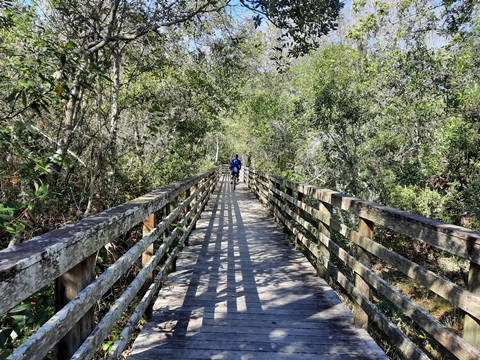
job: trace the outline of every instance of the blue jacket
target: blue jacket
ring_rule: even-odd
[[[241,161],[237,158],[235,158],[230,161],[230,170],[233,172],[239,172],[239,171],[241,167]]]

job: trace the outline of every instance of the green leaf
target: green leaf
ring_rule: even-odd
[[[19,326],[23,326],[25,324],[26,320],[26,316],[24,315],[12,315],[11,317]]]
[[[46,168],[47,167],[41,166],[43,165],[36,164],[35,169],[35,170],[39,170],[45,174],[48,174],[48,172]]]
[[[104,343],[102,348],[104,351],[108,351],[113,345],[114,342],[112,341],[106,341],[108,342]]]
[[[9,233],[16,236],[20,234],[12,227],[10,226],[7,226],[6,229]]]
[[[33,306],[29,303],[23,303],[25,304],[21,304],[15,307],[8,312],[8,314],[17,314],[25,311],[31,308]]]
[[[22,103],[24,107],[27,107],[27,96],[25,91],[23,89],[21,93],[22,99]]]
[[[7,98],[6,100],[9,102],[11,102],[15,100],[17,96],[18,92],[18,90],[14,90]]]
[[[20,85],[24,87],[25,88],[31,88],[31,87],[28,83],[23,80],[19,80],[18,83]]]

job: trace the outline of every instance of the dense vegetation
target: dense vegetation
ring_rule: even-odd
[[[480,230],[480,25],[478,1],[470,0],[347,1],[340,16],[341,2],[312,0],[271,2],[258,0],[222,1],[213,0],[164,2],[39,0],[30,2],[0,1],[0,248],[4,248],[145,193],[150,190],[227,161],[235,153],[240,153],[245,164],[290,178],[333,189],[412,212]]]
[[[317,37],[335,27],[334,20],[341,6],[332,1],[330,19],[319,28],[282,31],[270,25],[258,24],[267,17],[281,27],[289,21],[268,7],[253,16],[236,6],[226,7],[226,3],[206,2],[204,8],[188,8],[188,12],[144,9],[135,4],[117,2],[116,12],[104,3],[102,10],[89,3],[3,3],[1,22],[0,140],[1,172],[0,236],[2,248],[141,194],[148,190],[205,169],[215,162],[225,162],[233,152],[240,152],[255,167],[436,218],[478,228],[479,156],[478,152],[480,88],[478,84],[478,8],[474,1],[442,2],[407,0],[396,2],[349,2],[338,30],[328,37]],[[301,31],[309,32],[311,41],[301,42]],[[299,9],[293,9],[293,16],[306,17]],[[255,10],[258,1],[243,4]]]
[[[267,20],[283,29],[274,41],[288,53],[298,56],[317,46],[320,35],[334,28],[341,5],[337,0],[327,2],[306,0],[295,5],[285,1],[290,10],[281,12],[275,3],[247,0],[235,5],[228,1],[206,0],[198,2],[185,1],[144,3],[116,0],[109,2],[41,1],[9,1],[1,3],[0,32],[0,74],[1,168],[0,246],[4,247],[144,193],[149,190],[209,167],[217,160],[218,146],[224,146],[222,115],[237,106],[239,87],[256,67],[255,63],[262,51],[255,29]],[[223,162],[229,154],[222,150]],[[302,8],[317,9],[306,13]]]
[[[468,2],[445,3],[416,1],[382,2],[371,4],[354,1],[350,22],[342,25],[332,41],[325,41],[321,49],[294,63],[283,73],[264,72],[250,84],[235,119],[238,127],[247,129],[244,152],[250,155],[255,166],[292,178],[344,192],[438,219],[475,228],[479,228],[479,156],[480,104],[478,36],[480,28],[477,15],[478,9]]]

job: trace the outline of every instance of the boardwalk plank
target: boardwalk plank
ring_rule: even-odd
[[[352,313],[343,305],[334,292],[322,279],[316,277],[314,269],[302,255],[291,247],[285,236],[246,187],[241,183],[233,193],[228,182],[221,182],[190,239],[190,244],[183,252],[177,264],[177,272],[170,276],[167,284],[161,291],[154,307],[154,317],[144,327],[134,344],[129,360],[170,359],[314,359],[322,358],[335,359],[383,360],[388,359],[365,331],[352,326]]]

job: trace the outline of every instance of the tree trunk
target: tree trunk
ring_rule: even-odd
[[[220,148],[219,143],[219,139],[217,135],[216,140],[216,149],[215,160],[215,164],[218,164],[219,154]]]
[[[58,143],[56,152],[50,157],[50,161],[47,166],[47,170],[50,176],[52,176],[52,184],[55,185],[62,167],[65,155],[66,155],[70,147],[73,137],[76,124],[77,106],[80,99],[81,89],[78,78],[77,78],[72,88],[72,92],[66,104],[65,117],[65,123],[62,130],[63,136]]]
[[[114,51],[113,76],[113,88],[111,110],[111,116],[109,147],[110,156],[109,163],[111,167],[111,172],[109,173],[110,179],[109,183],[110,187],[110,196],[113,200],[115,197],[115,179],[117,164],[117,139],[118,125],[120,114],[118,103],[121,85],[121,79],[120,75],[122,63],[122,57],[121,50],[116,51]]]

